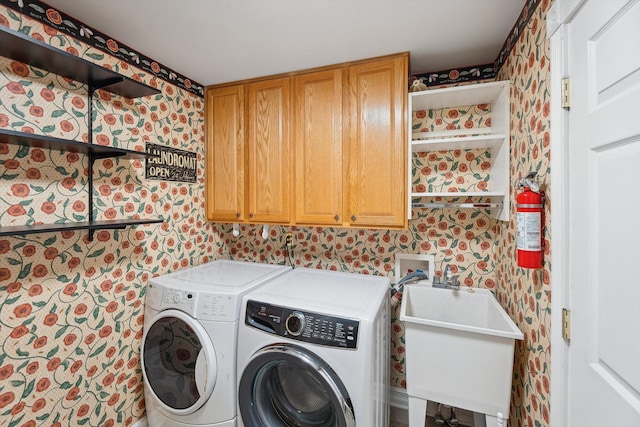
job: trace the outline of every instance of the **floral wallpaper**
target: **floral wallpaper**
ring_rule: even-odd
[[[495,246],[497,298],[524,333],[524,340],[516,343],[511,412],[511,425],[532,427],[549,426],[551,350],[550,345],[551,309],[550,262],[550,225],[547,220],[544,236],[545,250],[542,270],[530,270],[517,267],[516,250],[515,197],[518,190],[512,186],[511,219],[507,227],[501,228]],[[532,170],[538,173],[537,179],[546,193],[545,216],[550,219],[553,195],[550,186],[550,47],[546,34],[546,14],[550,6],[550,0],[543,0],[529,3],[522,12],[531,16],[516,37],[510,37],[508,44],[511,48],[510,54],[506,56],[498,74],[498,79],[508,79],[512,82],[511,105],[511,181],[515,182]]]
[[[412,192],[465,192],[488,191],[489,187],[491,162],[490,151],[480,149],[476,150],[462,150],[427,152],[413,153],[413,169]]]
[[[414,134],[413,139],[421,139],[431,137],[429,132],[437,132],[468,129],[470,134],[474,134],[473,129],[490,128],[491,124],[491,104],[480,104],[475,105],[456,106],[452,108],[444,108],[436,110],[421,110],[412,112],[412,129]],[[415,133],[421,133],[417,137]]]
[[[98,218],[163,217],[164,223],[96,233],[90,243],[86,233],[78,230],[0,238],[0,425],[25,427],[38,426],[128,426],[140,419],[145,411],[139,353],[146,282],[150,277],[226,255],[223,246],[204,219],[203,143],[203,98],[69,36],[51,26],[0,5],[0,24],[160,89],[161,94],[130,100],[100,90],[94,100],[94,143],[143,151],[146,141],[166,145],[198,153],[198,180],[194,185],[144,180],[144,161],[109,158],[95,162],[93,189],[87,187],[87,157],[79,154],[0,143],[0,226],[86,220],[88,190],[93,192]],[[88,142],[87,87],[10,59],[0,57],[0,128]],[[45,15],[55,20],[57,12],[50,8]]]
[[[496,222],[485,210],[415,209],[407,231],[271,226],[267,240],[261,238],[261,225],[242,225],[240,237],[233,237],[231,224],[204,223],[203,149],[204,109],[197,86],[148,59],[148,63],[109,55],[109,36],[101,35],[105,46],[93,43],[94,30],[84,27],[73,28],[74,20],[52,9],[38,12],[39,1],[1,1],[0,24],[159,88],[162,94],[131,100],[100,91],[95,101],[94,136],[96,143],[141,150],[148,141],[198,153],[198,180],[194,185],[144,180],[144,161],[107,159],[96,162],[93,189],[87,189],[86,159],[83,155],[0,144],[0,227],[34,222],[77,221],[86,218],[87,190],[95,193],[98,218],[160,216],[165,223],[97,233],[90,243],[85,232],[73,231],[0,238],[0,420],[10,426],[129,426],[145,414],[139,355],[145,287],[149,277],[221,257],[320,268],[393,276],[394,253],[434,253],[438,275],[448,263],[466,286],[489,287],[526,335],[516,346],[510,426],[549,426],[550,314],[550,266],[547,255],[543,271],[522,270],[515,265],[515,222]],[[530,0],[495,64],[417,75],[431,86],[493,77],[512,80],[511,178],[513,182],[531,170],[537,170],[549,197],[549,54],[544,27],[549,0]],[[0,128],[87,141],[86,88],[52,74],[0,57]],[[414,191],[481,189],[490,178],[489,153],[479,149],[413,155]],[[420,130],[444,130],[452,124],[461,130],[470,119],[476,127],[485,125],[490,112],[483,106],[466,106],[413,117]],[[397,307],[392,313],[391,386],[405,387],[403,328]],[[285,232],[294,233],[293,253],[285,251]],[[515,218],[515,189],[512,189],[512,218]]]
[[[413,153],[412,176],[412,192],[466,192],[485,191],[489,189],[491,163],[491,150],[482,149],[470,150],[437,151]],[[470,135],[476,133],[480,130],[489,128],[491,124],[491,106],[487,104],[480,104],[433,110],[420,110],[412,113],[413,140],[434,138],[430,135],[435,132],[468,130]],[[436,136],[442,138],[442,133]]]

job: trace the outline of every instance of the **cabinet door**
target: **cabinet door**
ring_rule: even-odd
[[[349,68],[349,156],[348,175],[349,179],[348,214],[351,226],[374,227],[407,228],[406,203],[406,126],[407,70],[408,59],[405,54],[394,58],[354,65]]]
[[[245,166],[244,85],[230,87],[207,89],[206,94],[206,213],[208,221],[239,222],[245,220],[246,213],[244,208],[245,188],[244,174]]]
[[[342,68],[333,70],[322,71],[296,76],[294,82],[294,117],[296,197],[295,201],[296,223],[314,225],[342,225],[343,172],[342,165],[343,145],[342,122],[343,87]]]
[[[289,128],[290,120],[290,78],[280,78],[247,84],[248,98],[248,124],[249,134],[247,147],[249,151],[248,185],[249,205],[249,222],[288,223],[291,219],[291,180],[292,176]]]

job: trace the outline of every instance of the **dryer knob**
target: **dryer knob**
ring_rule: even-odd
[[[175,303],[179,303],[182,297],[182,294],[180,292],[176,292],[173,297],[173,299]]]
[[[306,320],[304,314],[299,312],[293,312],[286,318],[285,325],[287,332],[293,336],[299,336],[305,330]]]

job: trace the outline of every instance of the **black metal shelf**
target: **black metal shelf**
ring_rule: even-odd
[[[14,226],[0,226],[0,236],[22,235],[71,230],[88,230],[88,239],[92,241],[95,230],[112,229],[123,229],[129,226],[164,222],[163,219],[142,219],[94,220],[93,201],[93,168],[95,160],[104,158],[143,159],[156,156],[142,152],[107,146],[93,144],[93,129],[91,123],[93,115],[93,97],[96,90],[100,89],[129,98],[135,98],[158,94],[160,90],[114,72],[103,67],[68,53],[8,28],[0,25],[0,55],[87,85],[88,99],[88,143],[4,129],[0,129],[0,143],[66,151],[86,154],[89,160],[88,169],[88,221]]]
[[[0,227],[0,236],[24,235],[41,233],[65,231],[78,230],[89,230],[90,234],[90,240],[95,230],[123,229],[129,226],[158,223],[165,222],[159,218],[157,219],[129,219],[107,220],[84,222],[74,222],[47,224],[38,224],[15,226],[4,226]]]
[[[51,149],[84,154],[93,154],[94,159],[113,157],[117,157],[125,159],[142,159],[148,157],[155,157],[154,155],[143,152],[108,146],[99,145],[57,138],[43,135],[39,135],[4,129],[0,129],[0,142],[16,145],[27,146],[36,148]]]
[[[135,98],[161,93],[158,89],[152,87],[127,77],[64,51],[48,45],[40,41],[0,25],[0,56],[4,56],[82,83],[87,84],[94,89],[102,89],[129,98]]]

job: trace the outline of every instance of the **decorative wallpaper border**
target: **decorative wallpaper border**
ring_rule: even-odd
[[[422,73],[414,75],[409,80],[410,86],[414,80],[419,79],[427,86],[437,86],[455,83],[476,81],[488,79],[495,79],[496,75],[496,69],[493,64],[486,64],[482,65],[472,66],[467,67],[433,72]]]
[[[517,43],[518,39],[527,26],[532,16],[536,11],[541,0],[527,0],[523,9],[515,24],[504,43],[500,52],[495,61],[495,69],[499,71],[508,59],[512,49]]]
[[[139,68],[151,74],[198,96],[204,97],[204,87],[200,84],[173,70],[157,62],[124,44],[117,41],[103,33],[86,25],[82,22],[61,12],[38,0],[0,0],[0,4],[67,34],[85,43],[135,67]]]

